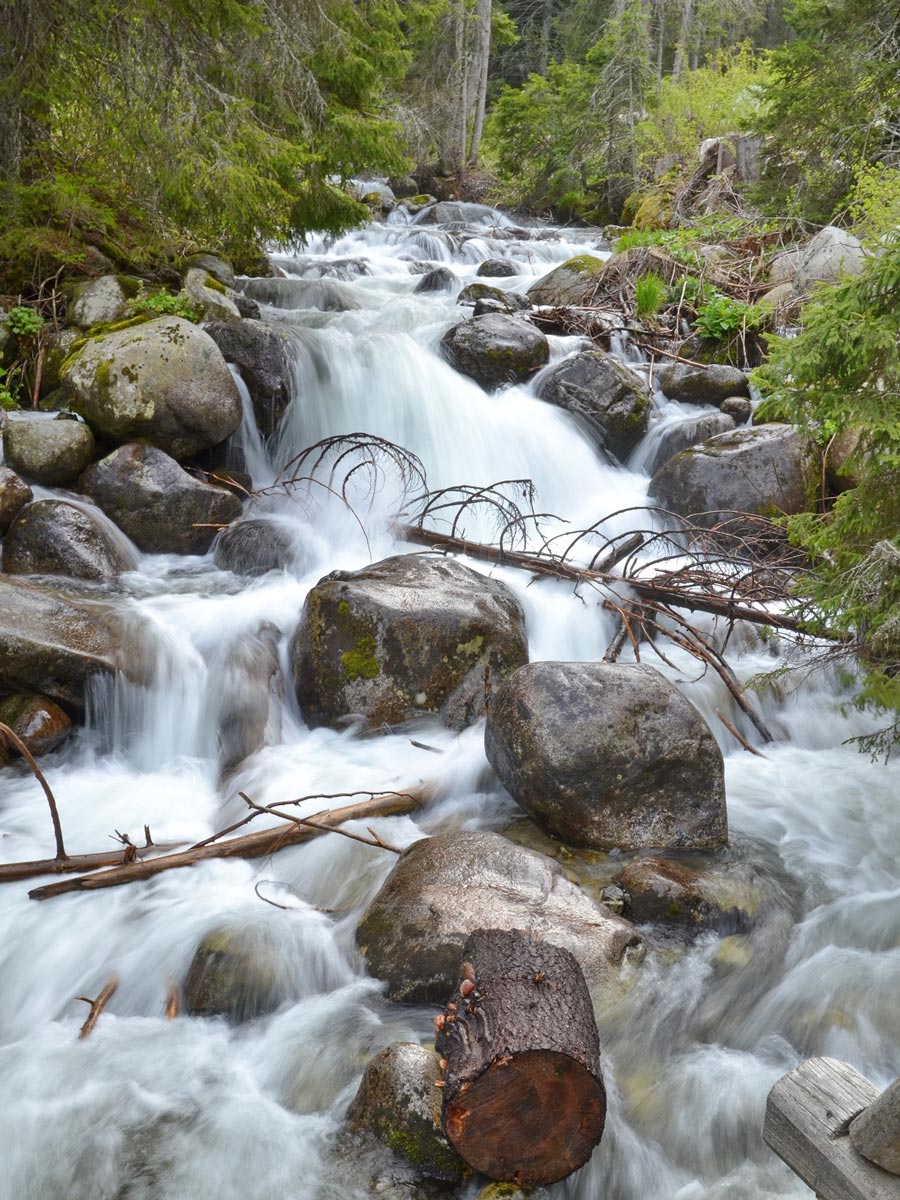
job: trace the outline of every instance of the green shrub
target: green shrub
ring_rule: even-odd
[[[10,309],[7,319],[7,326],[10,332],[18,337],[27,338],[36,337],[44,327],[44,320],[36,310],[27,306],[19,305]]]
[[[667,286],[660,276],[652,272],[641,276],[635,281],[635,293],[636,315],[641,319],[651,319],[657,316],[665,301],[667,293]]]
[[[183,293],[174,294],[163,290],[144,296],[140,296],[133,301],[130,306],[133,312],[140,314],[146,313],[155,316],[163,316],[170,315],[179,317],[195,323],[199,321],[201,316],[200,309]]]

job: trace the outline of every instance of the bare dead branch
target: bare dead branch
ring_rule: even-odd
[[[118,976],[114,975],[109,978],[96,999],[82,996],[75,997],[75,999],[83,1001],[90,1005],[90,1011],[88,1016],[81,1028],[78,1039],[85,1039],[89,1036],[106,1006],[118,987],[119,982]]]
[[[50,811],[56,845],[56,860],[61,863],[65,862],[68,857],[64,844],[63,835],[56,801],[53,792],[25,742],[7,725],[0,721],[0,738],[18,750],[27,763],[43,790],[47,800]]]

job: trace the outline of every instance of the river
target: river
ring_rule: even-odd
[[[257,862],[213,861],[130,886],[38,902],[27,898],[29,883],[0,887],[0,1200],[355,1200],[414,1196],[407,1179],[350,1149],[337,1134],[367,1059],[394,1040],[430,1038],[432,1011],[390,1006],[356,954],[353,934],[361,913],[393,866],[393,855],[332,835]],[[732,845],[728,853],[764,891],[766,910],[752,933],[683,941],[653,930],[621,1003],[597,1014],[611,1109],[603,1142],[586,1168],[546,1193],[555,1200],[798,1200],[812,1195],[761,1143],[766,1092],[779,1076],[809,1055],[828,1054],[849,1061],[881,1086],[900,1074],[900,833],[897,766],[870,761],[845,740],[873,728],[873,718],[848,707],[846,685],[826,675],[776,677],[756,697],[776,739],[759,758],[746,752],[714,716],[718,709],[741,721],[720,681],[684,656],[657,663],[705,715],[724,752]],[[150,828],[157,842],[196,842],[243,815],[238,789],[262,804],[317,793],[403,789],[424,778],[437,784],[438,798],[424,815],[375,821],[380,836],[400,846],[439,830],[512,827],[513,837],[549,849],[493,779],[483,754],[483,722],[457,735],[437,725],[374,737],[304,727],[292,697],[273,691],[268,712],[269,743],[220,788],[215,735],[226,698],[243,684],[235,650],[270,622],[287,679],[287,647],[309,588],[322,575],[411,549],[390,532],[400,492],[389,473],[374,498],[354,495],[355,515],[323,488],[259,501],[301,547],[297,569],[248,581],[217,569],[209,557],[144,556],[121,581],[118,605],[137,630],[134,648],[152,674],[144,687],[123,681],[93,696],[87,727],[43,762],[72,852],[102,849],[114,830]],[[596,244],[591,233],[553,232],[532,240],[478,235],[461,243],[445,230],[395,221],[275,256],[280,269],[300,282],[291,307],[263,308],[263,316],[289,326],[295,357],[291,406],[276,444],[266,448],[248,416],[239,440],[257,487],[271,484],[296,452],[324,437],[365,430],[419,454],[432,487],[530,478],[541,508],[579,526],[646,501],[648,476],[602,462],[569,415],[518,386],[492,396],[454,372],[438,355],[439,336],[461,317],[455,296],[486,258],[509,258],[520,274],[498,282],[520,292],[553,265]],[[183,979],[201,936],[222,922],[259,928],[281,951],[286,1001],[275,1014],[239,1027],[217,1020],[163,1017],[168,982]],[[612,615],[567,584],[495,568],[524,604],[532,659],[599,659],[616,629]],[[33,778],[12,766],[0,772],[0,848],[4,862],[45,857],[53,845],[46,806]],[[779,666],[775,650],[749,633],[732,641],[731,664],[742,681]],[[410,262],[444,263],[457,279],[451,291],[416,294]],[[85,1004],[114,972],[120,985],[90,1038],[77,1040]],[[287,911],[264,904],[253,888],[263,880],[291,886],[302,897]],[[586,856],[584,870],[600,881],[617,871],[616,857]],[[552,337],[553,362],[579,348],[579,338]],[[660,395],[655,424],[678,415]],[[630,527],[627,514],[609,523],[611,534]]]

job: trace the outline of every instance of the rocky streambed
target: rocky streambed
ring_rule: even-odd
[[[743,623],[728,629],[727,660],[738,684],[760,677],[749,717],[721,676],[669,640],[662,657],[624,637],[607,590],[466,554],[458,538],[534,552],[595,525],[570,558],[587,569],[604,548],[692,513],[699,528],[741,512],[802,511],[813,499],[820,469],[812,445],[788,425],[752,425],[752,392],[741,369],[648,362],[624,329],[601,347],[526,319],[534,308],[578,304],[610,253],[597,232],[524,231],[490,209],[438,206],[273,258],[272,278],[241,280],[211,256],[190,265],[183,289],[206,319],[130,319],[127,289],[110,276],[74,296],[46,412],[9,418],[0,469],[0,717],[29,745],[57,799],[68,854],[120,851],[111,834],[177,851],[204,841],[261,808],[305,798],[288,812],[303,819],[393,792],[407,799],[394,814],[350,824],[364,842],[328,835],[252,859],[211,859],[112,889],[29,899],[44,878],[0,885],[0,1083],[9,1136],[0,1164],[0,1194],[19,1200],[495,1196],[487,1181],[460,1163],[435,1127],[440,1077],[432,1020],[457,987],[464,944],[479,927],[524,930],[575,955],[598,1023],[608,1109],[605,1137],[585,1167],[541,1194],[610,1200],[758,1200],[809,1194],[761,1144],[767,1088],[807,1054],[835,1054],[882,1083],[900,1072],[896,1007],[899,880],[895,766],[869,762],[843,741],[869,728],[838,678],[786,674],[792,651]],[[38,784],[11,750],[0,764],[0,846],[4,863],[53,857],[51,820]],[[85,1006],[113,975],[118,985],[90,1037],[77,1039]],[[456,539],[452,555],[407,537],[417,513],[423,527]],[[701,614],[694,625],[719,648],[727,630]],[[276,814],[256,812],[250,830],[275,825]]]

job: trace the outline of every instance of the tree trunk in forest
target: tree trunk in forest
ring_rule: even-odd
[[[546,78],[549,61],[553,11],[553,0],[544,0],[542,16],[541,35],[538,54],[537,73]]]
[[[436,1048],[447,1064],[443,1092],[443,1124],[448,1141],[467,1163],[493,1179],[529,1186],[547,1185],[567,1176],[587,1161],[603,1132],[606,1107],[605,1092],[599,1065],[599,1041],[589,993],[577,960],[569,952],[517,930],[478,930],[471,934],[464,947],[460,981],[444,1015],[437,1018]]]
[[[681,23],[678,42],[676,48],[672,71],[672,80],[677,83],[686,64],[688,55],[688,48],[691,40],[692,30],[694,0],[683,0],[682,6]]]
[[[479,154],[485,115],[491,38],[492,0],[478,0],[477,19],[477,48],[475,60],[476,66],[476,107],[467,164],[472,168],[476,166]]]

